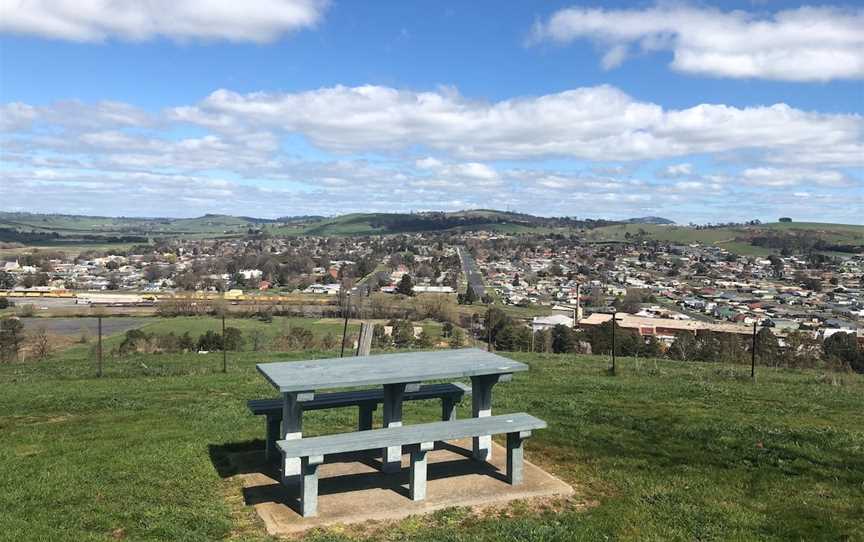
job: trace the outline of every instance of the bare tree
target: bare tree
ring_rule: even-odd
[[[31,340],[34,357],[38,360],[42,360],[46,358],[50,355],[52,349],[51,340],[47,330],[44,326],[40,326],[32,335]]]

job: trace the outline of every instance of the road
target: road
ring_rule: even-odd
[[[58,335],[75,336],[81,335],[85,330],[91,336],[95,336],[97,332],[97,318],[93,317],[61,318],[26,318],[21,318],[26,331],[33,331],[40,328],[45,328],[49,333]],[[104,317],[102,324],[103,335],[106,336],[137,328],[154,321],[154,318],[122,317],[116,318]]]
[[[469,287],[473,289],[478,300],[482,298],[485,294],[485,288],[482,276],[473,257],[470,252],[462,247],[457,247],[457,253],[459,256],[462,267],[462,271],[465,276],[468,283]]]

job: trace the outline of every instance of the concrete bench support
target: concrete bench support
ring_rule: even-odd
[[[383,402],[384,389],[377,389],[317,394],[311,399],[300,401],[300,417],[305,411],[354,406],[358,406],[358,430],[363,431],[373,429],[373,415],[379,404]],[[281,456],[275,443],[283,437],[284,402],[282,398],[276,399],[254,399],[247,402],[248,407],[253,414],[265,416],[266,438],[265,450],[267,461],[278,462]],[[448,384],[432,384],[420,386],[414,391],[406,391],[401,398],[404,401],[441,399],[442,403],[442,420],[455,419],[455,408],[465,395],[471,395],[471,388],[461,383],[456,382]],[[293,433],[301,433],[302,420],[296,418],[292,424]],[[295,475],[300,473],[297,466]],[[301,393],[300,397],[307,397]]]
[[[317,516],[318,492],[318,466],[323,463],[324,459],[323,455],[313,456],[303,457],[301,464],[302,470],[300,494],[301,494],[301,514],[305,517]]]
[[[377,409],[377,405],[371,404],[363,404],[359,406],[358,429],[360,431],[371,430],[373,425],[373,412]]]
[[[423,500],[426,496],[427,476],[427,452],[431,451],[434,446],[434,442],[425,442],[419,444],[418,448],[412,451],[411,456],[410,475],[409,490],[410,498],[415,501]]]
[[[294,392],[283,394],[283,405],[281,435],[283,440],[293,440],[302,438],[302,402],[314,400],[314,393],[310,392]],[[282,479],[283,483],[292,483],[301,472],[301,463],[300,458],[283,456],[282,461]]]
[[[521,484],[523,480],[524,452],[523,441],[531,436],[531,431],[512,432],[507,434],[507,482],[515,486]]]
[[[390,384],[384,385],[383,413],[383,428],[402,427],[402,405],[405,392],[414,392],[418,391],[420,387],[420,383],[410,383],[408,384]],[[401,460],[402,450],[401,446],[390,446],[382,450],[382,471],[386,473],[393,473],[401,470]]]
[[[546,422],[524,413],[513,414],[428,423],[424,424],[376,429],[355,433],[346,433],[301,439],[279,441],[277,445],[286,456],[301,457],[302,476],[300,484],[301,512],[306,517],[315,515],[317,508],[318,465],[322,463],[325,456],[364,450],[375,450],[407,446],[411,448],[411,462],[409,484],[409,495],[414,502],[426,498],[428,453],[436,441],[447,441],[487,434],[507,434],[508,453],[507,470],[507,481],[514,485],[521,483],[523,476],[523,441],[530,436],[533,430],[545,428]]]
[[[492,389],[495,383],[512,380],[512,374],[502,374],[500,375],[487,375],[471,377],[472,387],[472,414],[474,418],[479,418],[491,416],[492,412]],[[491,435],[482,435],[473,438],[473,457],[480,461],[491,461]]]

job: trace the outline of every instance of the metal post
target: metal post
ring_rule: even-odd
[[[757,325],[754,320],[753,327],[752,345],[751,352],[751,379],[755,379],[755,363],[756,359],[757,331]]]
[[[222,345],[223,357],[222,372],[227,374],[227,346],[226,342],[225,321],[225,315],[223,311],[222,318],[222,340],[223,344]]]
[[[102,316],[97,316],[98,335],[97,358],[98,362],[97,371],[97,377],[101,378],[103,373],[102,367],[103,363],[102,333]]]
[[[348,323],[350,312],[350,291],[348,291],[346,299],[346,304],[343,308],[344,317],[344,321],[343,334],[341,348],[340,357],[344,357],[347,335],[347,331]]]
[[[492,323],[493,317],[492,319],[493,314],[491,311],[491,305],[487,309],[487,313],[488,317],[486,318],[487,332],[487,351],[491,352],[493,351],[492,338],[492,329],[493,325]]]

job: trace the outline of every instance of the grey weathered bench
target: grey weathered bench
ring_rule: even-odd
[[[507,433],[507,481],[513,485],[521,484],[523,467],[523,440],[531,436],[531,431],[547,427],[545,422],[525,412],[506,415],[501,415],[370,430],[358,433],[347,433],[291,440],[279,440],[277,445],[287,457],[301,457],[300,495],[302,516],[307,517],[317,515],[318,483],[318,466],[323,463],[326,455],[399,446],[417,446],[411,450],[410,482],[409,489],[411,500],[425,499],[426,489],[427,452],[433,449],[435,442],[502,433]]]
[[[313,400],[302,402],[303,411],[355,406],[359,406],[359,415],[358,430],[363,431],[371,430],[373,413],[384,400],[384,389],[375,389],[317,394]],[[472,395],[471,387],[458,382],[450,383],[421,385],[417,391],[404,392],[404,401],[415,400],[442,399],[442,420],[455,420],[455,406],[467,395]],[[268,460],[274,460],[278,458],[275,445],[280,436],[280,425],[283,415],[283,403],[281,399],[257,399],[248,401],[247,406],[253,414],[266,416],[266,456]]]

